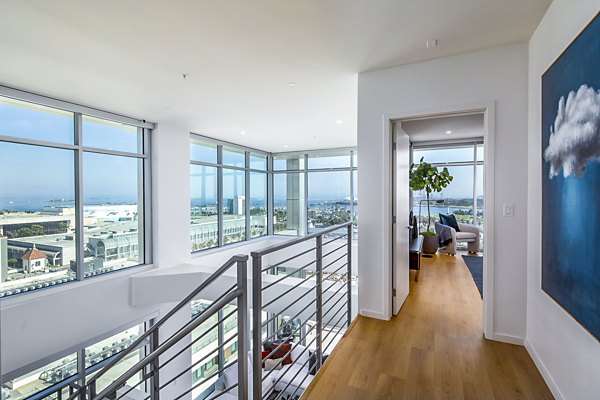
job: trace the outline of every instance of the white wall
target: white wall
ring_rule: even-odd
[[[528,248],[527,325],[526,346],[557,399],[597,399],[600,394],[600,344],[554,301],[541,290],[541,165],[541,76],[560,54],[596,14],[600,8],[600,0],[555,0],[550,7],[529,43],[529,150],[528,231]]]
[[[359,237],[359,283],[360,310],[362,314],[385,319],[390,317],[389,286],[387,279],[390,262],[389,220],[390,196],[389,148],[384,135],[384,113],[431,113],[459,106],[495,102],[495,199],[485,199],[488,206],[495,203],[495,264],[494,317],[492,330],[496,338],[521,343],[525,335],[526,270],[527,130],[527,45],[521,44],[466,54],[377,71],[359,74],[358,134],[359,162],[358,179],[361,185]],[[502,203],[514,203],[514,218],[501,218]]]

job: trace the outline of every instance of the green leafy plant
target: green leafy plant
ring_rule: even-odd
[[[412,162],[410,169],[409,182],[410,188],[414,191],[420,191],[425,190],[426,193],[428,216],[427,232],[422,233],[424,234],[429,232],[431,223],[430,204],[429,205],[430,195],[433,192],[440,192],[452,182],[453,178],[445,166],[440,172],[439,169],[424,161],[424,156],[420,160],[419,164],[415,169],[415,164]]]

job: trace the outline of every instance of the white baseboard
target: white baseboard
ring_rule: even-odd
[[[551,376],[535,350],[529,341],[525,340],[524,346],[528,352],[549,388],[556,400],[565,400],[565,398],[562,394]]]
[[[368,310],[362,309],[360,311],[360,315],[367,317],[383,320],[388,321],[389,319],[382,313]]]
[[[523,346],[524,344],[524,338],[511,335],[494,332],[490,335],[485,335],[485,338],[491,340],[517,345]]]

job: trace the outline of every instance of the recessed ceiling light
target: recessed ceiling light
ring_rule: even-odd
[[[287,148],[288,148],[288,145],[285,145],[282,147]]]
[[[452,131],[451,130],[447,130],[445,133],[449,135],[450,134],[452,134]]]
[[[342,124],[343,122],[343,120],[339,119],[335,122],[338,124]]]
[[[293,82],[289,82],[287,85],[290,87],[294,87],[297,86],[297,83]]]
[[[240,133],[241,135],[245,135],[247,133],[245,131],[241,131]]]

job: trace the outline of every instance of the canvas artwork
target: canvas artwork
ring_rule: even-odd
[[[589,24],[542,76],[542,264],[542,289],[560,305],[580,324],[598,340],[600,336],[600,13]]]

